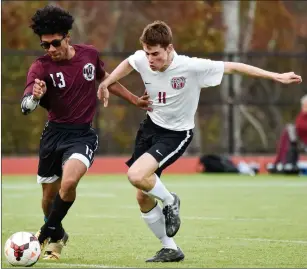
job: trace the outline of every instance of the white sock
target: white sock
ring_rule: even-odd
[[[174,202],[174,198],[172,194],[169,192],[161,181],[159,177],[155,174],[156,178],[156,181],[155,185],[151,190],[147,192],[148,194],[157,198],[163,202],[163,206],[168,205],[166,204],[171,204]]]
[[[142,218],[143,218],[147,225],[150,229],[160,241],[162,243],[163,247],[164,248],[168,248],[177,250],[177,246],[173,238],[171,238],[166,235],[165,224],[165,218],[162,212],[162,210],[158,203],[157,204],[151,211],[150,211],[146,213],[141,213]]]

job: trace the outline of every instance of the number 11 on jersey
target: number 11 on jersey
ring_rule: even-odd
[[[158,99],[159,103],[166,103],[166,92],[158,92]]]

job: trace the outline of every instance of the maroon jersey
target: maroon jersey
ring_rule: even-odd
[[[40,101],[40,105],[48,110],[48,120],[60,123],[69,123],[82,124],[92,122],[96,109],[97,99],[95,81],[100,80],[105,76],[104,64],[99,58],[98,52],[93,46],[87,45],[73,45],[75,52],[74,57],[69,60],[58,61],[54,61],[47,55],[38,58],[31,66],[28,73],[24,95],[32,93],[35,78],[45,81],[47,87],[47,91]]]

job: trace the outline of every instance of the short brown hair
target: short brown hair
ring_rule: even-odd
[[[152,46],[161,45],[161,47],[165,48],[170,44],[172,44],[172,33],[171,29],[165,22],[161,21],[154,21],[153,23],[149,24],[145,27],[141,36],[140,39],[141,44],[144,43],[147,45]]]

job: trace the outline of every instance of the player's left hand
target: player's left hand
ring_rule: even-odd
[[[290,72],[286,73],[278,74],[277,78],[277,82],[278,81],[284,84],[290,84],[294,83],[298,84],[302,82],[302,80],[301,76],[297,75],[293,72]]]
[[[104,105],[104,107],[107,107],[108,105],[109,95],[109,91],[106,85],[102,82],[102,84],[101,82],[98,88],[97,95],[97,96],[100,101],[103,101]]]
[[[149,111],[153,111],[152,107],[149,106],[152,104],[152,101],[149,101],[150,96],[149,96],[147,92],[145,92],[143,96],[139,97],[137,101],[136,106],[144,110]]]

